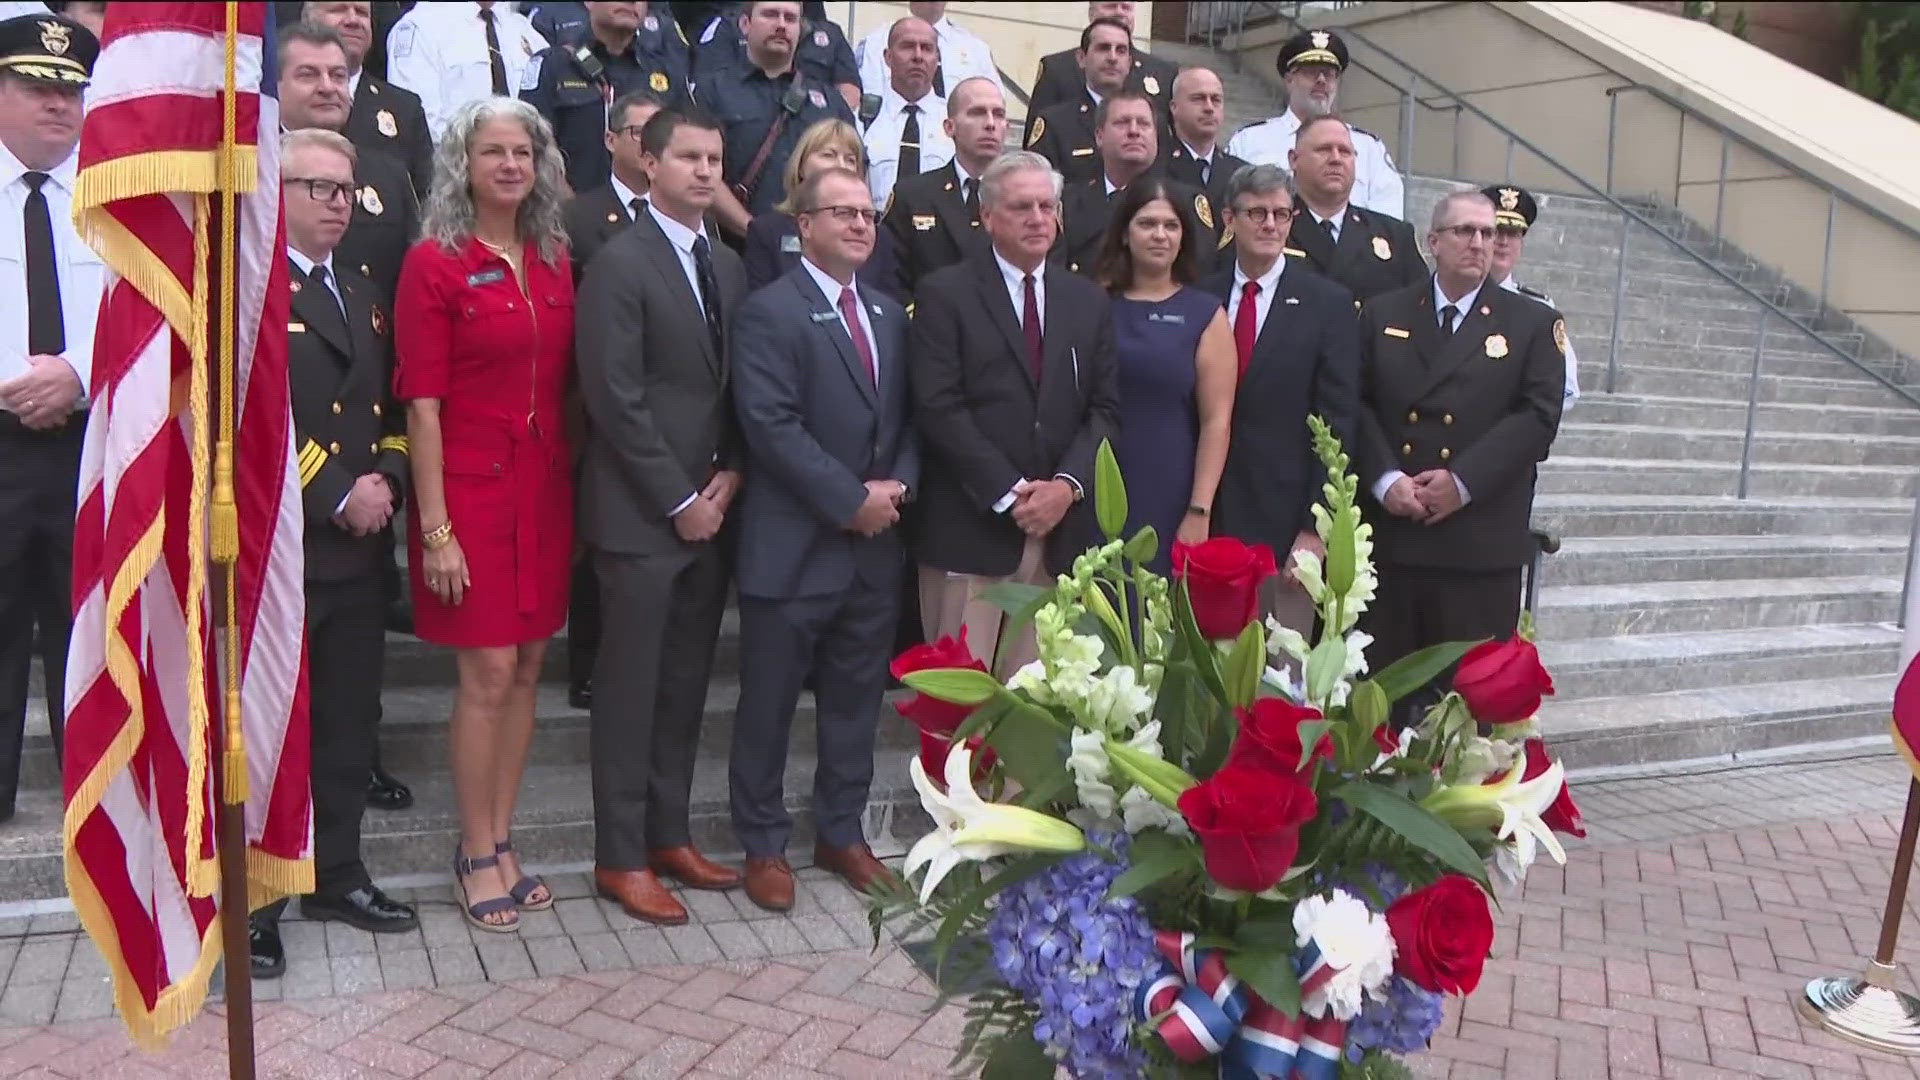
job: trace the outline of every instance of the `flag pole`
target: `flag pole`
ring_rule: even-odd
[[[1811,980],[1797,1003],[1803,1016],[1836,1036],[1881,1050],[1920,1056],[1920,999],[1897,988],[1896,950],[1920,827],[1920,777],[1909,781],[1903,825],[1897,845],[1878,946],[1862,977],[1828,976]],[[1912,674],[1911,667],[1920,647],[1920,592],[1908,587],[1903,598],[1902,684]],[[1920,542],[1910,543],[1908,574],[1909,587],[1920,567]],[[1916,503],[1913,536],[1920,541],[1920,503]]]
[[[219,746],[222,762],[216,837],[221,879],[220,913],[223,940],[229,1080],[255,1080],[255,1064],[245,820],[248,782],[241,716],[238,604],[238,517],[234,485],[235,437],[237,413],[236,340],[237,192],[240,186],[237,146],[237,62],[240,4],[229,0],[225,5],[225,81],[219,188],[220,211],[218,324],[210,337],[217,342],[218,426],[215,441],[210,555],[224,570],[224,705]]]

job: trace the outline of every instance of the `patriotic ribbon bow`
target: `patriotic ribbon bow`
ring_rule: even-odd
[[[1165,1014],[1156,1029],[1178,1059],[1192,1064],[1219,1055],[1221,1080],[1335,1080],[1347,1024],[1334,1018],[1290,1017],[1269,1005],[1226,969],[1224,954],[1217,950],[1195,948],[1193,934],[1159,930],[1155,935],[1156,947],[1169,964],[1166,972],[1137,991],[1135,1009],[1141,1021]],[[1295,960],[1304,1000],[1338,972],[1309,943]]]

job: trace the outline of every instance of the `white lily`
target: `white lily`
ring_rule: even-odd
[[[948,754],[945,765],[946,790],[942,793],[929,777],[917,755],[910,762],[911,777],[927,813],[934,819],[935,829],[915,843],[905,859],[904,873],[909,876],[922,866],[928,868],[919,891],[921,904],[926,904],[942,879],[963,861],[980,861],[1022,851],[1071,853],[1085,849],[1083,832],[1067,821],[1026,808],[983,801],[972,786],[972,751],[957,745]]]
[[[1565,768],[1559,761],[1531,780],[1522,780],[1526,765],[1521,760],[1496,781],[1485,785],[1458,785],[1441,788],[1423,799],[1420,806],[1456,827],[1494,827],[1497,839],[1513,841],[1516,862],[1524,868],[1533,862],[1536,841],[1561,865],[1566,863],[1565,851],[1551,829],[1541,820],[1541,814],[1554,802],[1565,784]]]

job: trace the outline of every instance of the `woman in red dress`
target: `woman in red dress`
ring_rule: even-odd
[[[532,733],[536,684],[549,638],[565,623],[573,515],[569,453],[563,430],[562,399],[573,366],[573,294],[561,206],[563,166],[548,125],[531,106],[510,98],[492,98],[462,108],[439,143],[421,240],[404,260],[396,302],[396,393],[407,405],[415,498],[408,557],[417,635],[457,650],[458,687],[451,720],[451,753],[461,830],[454,885],[469,922],[489,932],[517,930],[520,911],[551,907],[552,893],[537,877],[523,876],[508,838]]]

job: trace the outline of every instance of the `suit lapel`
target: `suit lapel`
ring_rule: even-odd
[[[338,333],[344,317],[338,314],[339,306],[328,289],[302,281],[300,290],[291,295],[291,310],[307,327],[307,332],[320,336],[334,351],[336,360],[344,370],[350,366],[354,357],[354,347],[351,339]],[[304,277],[290,260],[289,268],[297,277]],[[331,305],[332,313],[315,306],[321,304]]]
[[[1245,379],[1250,379],[1274,363],[1283,362],[1289,358],[1281,354],[1278,346],[1297,315],[1299,295],[1297,288],[1300,275],[1309,271],[1297,264],[1284,267],[1277,282],[1268,314],[1257,335]]]
[[[1302,206],[1297,212],[1289,229],[1288,244],[1301,252],[1324,273],[1331,273],[1335,253],[1333,243],[1317,220]]]
[[[1434,310],[1430,291],[1425,295],[1423,312],[1424,320],[1439,347],[1437,353],[1422,353],[1430,358],[1418,394],[1423,394],[1449,377],[1464,364],[1476,356],[1484,354],[1486,339],[1493,328],[1492,320],[1481,311],[1489,306],[1488,287],[1484,284],[1450,339],[1441,340],[1438,328],[1438,316]]]
[[[969,242],[970,234],[978,231],[972,226],[965,203],[965,193],[954,164],[950,161],[936,170],[941,186],[934,194],[935,215],[954,243],[962,248]]]
[[[1349,206],[1344,211],[1341,219],[1338,240],[1334,247],[1333,260],[1335,264],[1350,264],[1361,259],[1374,257],[1371,251],[1371,234],[1358,214]]]
[[[1064,331],[1071,314],[1066,310],[1058,287],[1066,272],[1050,264],[1046,267],[1046,293],[1044,303],[1041,380],[1037,390],[1043,394],[1048,383],[1057,385],[1059,379],[1069,377],[1078,385],[1077,354],[1066,344],[1068,336]]]
[[[867,369],[852,341],[849,329],[843,325],[837,303],[824,295],[818,285],[803,266],[790,272],[788,277],[808,308],[812,331],[827,336],[838,352],[851,378],[871,408],[878,405],[872,373]],[[870,341],[869,349],[876,347]]]
[[[651,215],[643,213],[631,226],[639,230],[649,250],[648,266],[689,313],[699,330],[694,336],[698,339],[700,351],[710,369],[718,375],[721,370],[721,359],[716,353],[706,327],[705,313],[683,269],[680,253]]]
[[[379,339],[373,327],[373,298],[364,290],[343,282],[342,287],[349,334],[353,343],[353,361],[345,382],[349,384],[356,384],[362,379],[370,376],[376,380],[380,377],[379,362],[382,355]]]
[[[979,263],[978,284],[981,290],[983,304],[1008,345],[1009,353],[1031,383],[1032,375],[1023,332],[1019,317],[1014,308],[997,260],[990,256]]]

